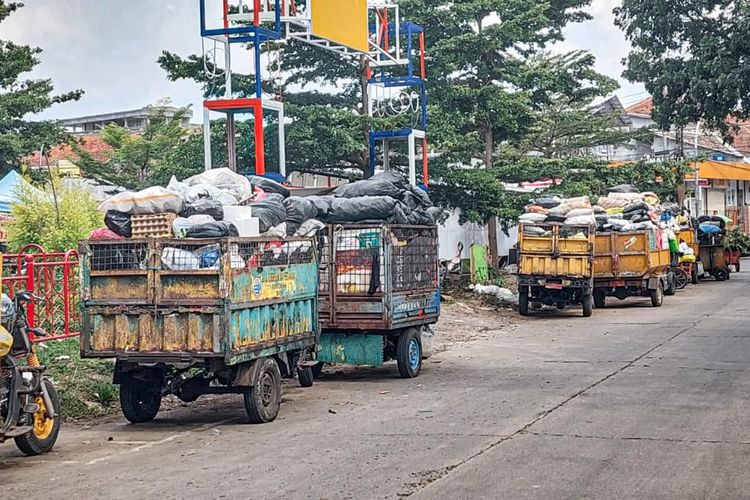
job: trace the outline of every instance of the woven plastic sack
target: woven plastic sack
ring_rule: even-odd
[[[590,199],[587,195],[582,197],[572,198],[565,200],[565,203],[571,207],[571,209],[584,208],[591,208],[591,204]]]
[[[585,215],[573,217],[568,217],[565,222],[566,225],[586,225],[591,226],[596,225],[596,220],[592,213],[589,215]]]
[[[111,210],[130,215],[148,215],[164,213],[174,213],[178,214],[184,209],[184,203],[182,198],[177,194],[162,187],[151,187],[138,192],[124,192],[116,195],[104,202],[98,207],[100,211],[106,212]]]
[[[529,205],[525,207],[525,209],[527,213],[534,213],[543,214],[545,215],[549,213],[548,209],[538,205]]]
[[[620,198],[605,197],[601,197],[598,201],[598,205],[602,207],[602,208],[606,210],[614,208],[623,208],[629,203],[627,200]]]
[[[549,209],[548,214],[551,215],[562,216],[566,216],[571,209],[571,206],[565,202],[566,203],[562,203],[556,207]]]
[[[520,216],[519,218],[519,222],[524,223],[540,223],[546,221],[547,216],[543,214],[532,213],[528,213]]]
[[[594,214],[593,209],[589,208],[577,208],[569,211],[567,215],[568,219],[569,218],[584,216],[591,216]]]

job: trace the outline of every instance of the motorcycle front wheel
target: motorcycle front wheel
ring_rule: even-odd
[[[53,407],[54,418],[49,418],[46,414],[46,405],[44,399],[41,394],[36,397],[35,402],[40,408],[36,413],[27,415],[27,419],[28,425],[32,425],[33,429],[25,434],[14,438],[16,445],[20,451],[27,455],[32,456],[38,455],[49,452],[53,448],[58,437],[62,418],[60,401],[56,390],[53,384],[50,380],[45,378],[43,381]]]

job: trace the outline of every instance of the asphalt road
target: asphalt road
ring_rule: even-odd
[[[577,311],[514,320],[514,325],[495,313],[455,305],[448,308],[439,329],[447,347],[427,363],[419,379],[399,380],[393,366],[342,374],[332,373],[310,390],[288,385],[279,420],[263,426],[245,425],[239,397],[215,397],[196,405],[175,406],[148,425],[128,425],[119,415],[87,427],[67,424],[55,452],[40,458],[23,458],[9,442],[0,447],[0,489],[4,498],[253,498],[320,499],[417,497],[425,499],[502,498],[741,498],[750,496],[750,335],[748,324],[750,273],[741,273],[725,283],[703,282],[665,300],[664,308],[652,308],[647,300],[620,301],[584,320]]]

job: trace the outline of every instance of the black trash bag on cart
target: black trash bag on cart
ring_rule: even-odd
[[[222,220],[224,215],[223,206],[217,201],[207,198],[200,198],[197,200],[187,204],[179,216],[186,218],[195,215],[208,215],[212,217],[216,220]]]
[[[334,196],[309,196],[304,198],[311,203],[316,207],[317,213],[316,218],[324,218],[328,215],[331,210],[331,204],[334,199]]]
[[[336,198],[355,198],[367,196],[371,197],[386,196],[394,198],[400,198],[400,193],[404,191],[388,180],[380,178],[372,178],[342,185],[336,188],[332,193]]]
[[[318,210],[314,204],[306,198],[298,197],[290,197],[282,201],[286,211],[287,234],[293,235],[302,224],[308,220],[318,218]]]
[[[278,194],[285,198],[290,197],[290,191],[286,187],[279,183],[270,179],[264,177],[256,176],[248,176],[249,179],[252,185],[260,188],[264,191],[269,194]]]
[[[252,210],[252,216],[260,219],[260,232],[264,233],[285,221],[287,216],[287,212],[283,202],[284,197],[278,194],[270,194],[266,200],[256,202],[249,205]]]
[[[640,192],[638,188],[632,185],[627,184],[618,185],[613,187],[608,190],[611,193],[638,193]]]
[[[349,199],[337,198],[332,201],[331,210],[328,215],[324,218],[324,222],[335,223],[354,223],[368,221],[388,222],[399,224],[408,224],[409,222],[403,208],[403,205],[395,199],[387,196],[365,196]]]
[[[113,210],[110,210],[106,213],[104,221],[107,228],[117,234],[126,238],[131,238],[132,234],[131,218],[129,214]]]
[[[234,237],[239,236],[238,230],[234,224],[224,221],[218,221],[216,222],[212,222],[194,225],[187,230],[187,238],[211,238]]]

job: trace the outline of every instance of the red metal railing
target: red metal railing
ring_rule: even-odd
[[[33,341],[40,342],[69,338],[78,336],[80,331],[80,310],[78,306],[78,256],[75,250],[62,253],[48,253],[40,245],[32,244],[24,247],[16,254],[3,254],[2,291],[11,297],[19,291],[30,291],[45,298],[44,304],[27,304],[27,317],[31,327],[41,327],[47,332],[48,336]]]

